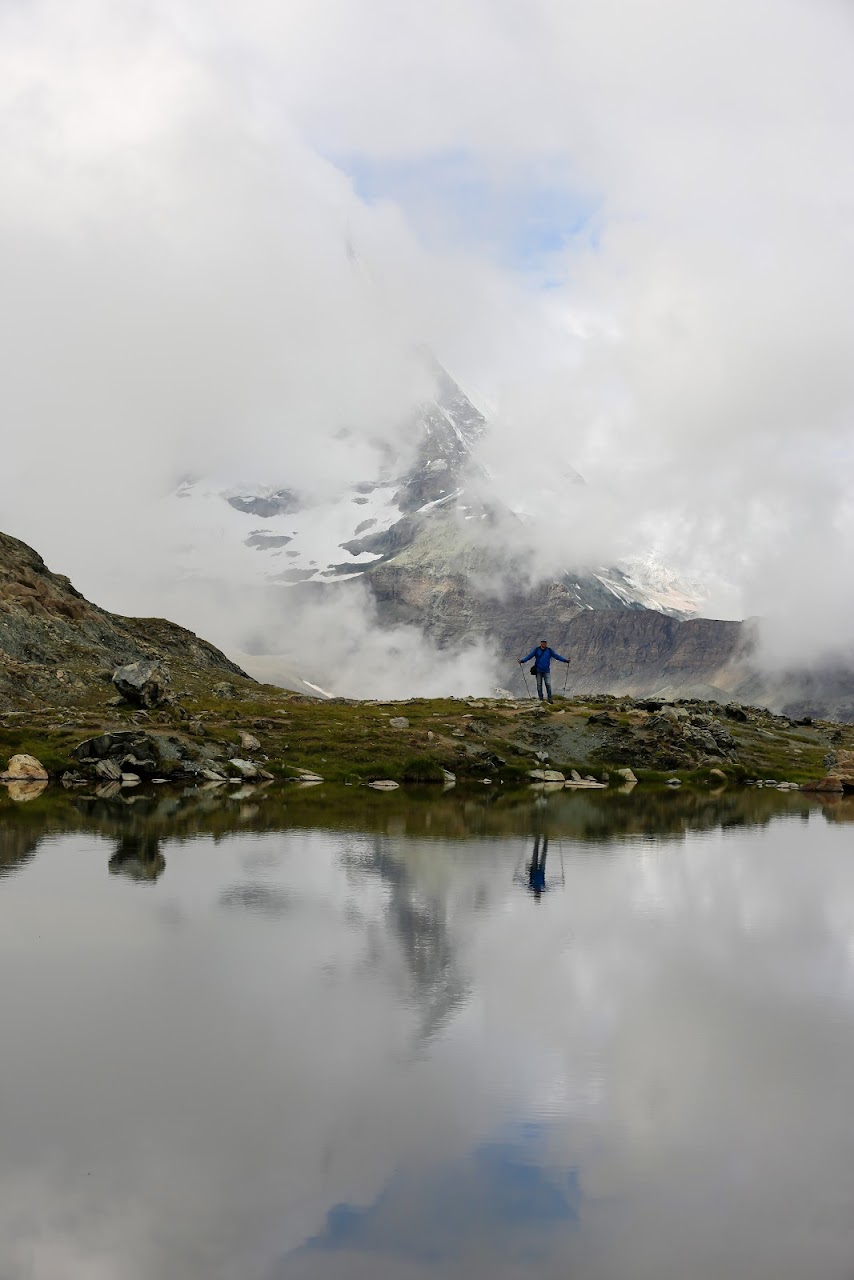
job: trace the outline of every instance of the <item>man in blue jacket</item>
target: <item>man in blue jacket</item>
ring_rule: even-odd
[[[543,700],[543,686],[545,686],[549,703],[553,702],[550,672],[550,663],[552,658],[563,663],[569,663],[569,659],[563,657],[549,647],[546,640],[542,640],[527,656],[519,660],[520,665],[527,663],[531,658],[535,658],[533,671],[536,677],[538,697]]]

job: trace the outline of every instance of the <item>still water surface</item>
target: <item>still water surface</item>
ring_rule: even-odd
[[[96,800],[61,795],[14,806],[0,789],[0,1275],[5,1280],[507,1280],[525,1277],[619,1280],[851,1280],[854,1253],[854,800],[823,806],[796,795],[492,794],[436,791],[379,795],[324,787],[302,792]],[[536,838],[549,837],[545,893],[531,893],[526,869]]]

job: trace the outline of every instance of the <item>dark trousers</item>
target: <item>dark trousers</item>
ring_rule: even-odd
[[[534,847],[532,860],[529,866],[529,887],[539,894],[545,887],[545,869],[548,850],[548,837],[536,835],[534,843]]]
[[[552,702],[552,692],[550,672],[542,672],[537,669],[536,676],[538,698],[543,699],[543,685],[547,692],[548,701]]]

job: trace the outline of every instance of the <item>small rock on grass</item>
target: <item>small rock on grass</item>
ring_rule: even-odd
[[[210,691],[215,698],[224,699],[236,699],[239,693],[233,683],[226,681],[215,684]]]
[[[637,783],[638,780],[632,769],[628,767],[624,767],[615,770],[616,775],[628,783]]]
[[[241,748],[245,751],[259,751],[261,745],[257,737],[246,731],[241,731],[239,735]]]
[[[97,761],[94,768],[94,771],[97,777],[105,781],[120,781],[123,775],[120,767],[112,760],[106,758]]]
[[[242,779],[249,780],[272,780],[272,775],[268,772],[253,762],[239,758],[231,758],[229,763],[239,774]]]
[[[254,777],[256,772],[256,767],[253,762],[245,760],[241,758],[231,758],[228,763],[243,777]]]
[[[400,716],[398,717],[391,717],[389,723],[392,728],[404,730],[409,728],[410,722],[406,717]]]
[[[46,769],[35,757],[25,754],[16,754],[9,759],[6,771],[0,775],[0,780],[7,782],[21,781],[26,782],[49,781],[49,776]]]

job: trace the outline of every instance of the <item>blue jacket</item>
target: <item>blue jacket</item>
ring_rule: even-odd
[[[550,672],[550,662],[552,658],[560,662],[565,663],[569,661],[548,646],[544,651],[538,644],[527,656],[520,660],[523,664],[535,657],[535,667],[539,672],[546,673]]]

